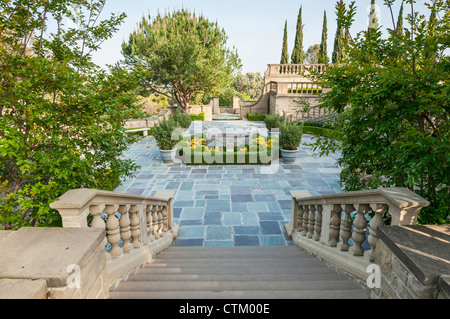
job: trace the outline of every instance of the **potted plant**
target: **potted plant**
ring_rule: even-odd
[[[303,125],[288,124],[281,127],[280,129],[279,146],[280,144],[281,155],[285,163],[290,163],[294,162],[298,154],[298,148],[300,144],[303,132]]]
[[[174,130],[178,128],[177,122],[170,118],[159,121],[153,128],[152,133],[157,143],[161,153],[162,158],[165,163],[169,163],[174,161],[176,154],[177,148],[174,147],[180,142],[181,135],[179,139],[174,139],[172,135]]]

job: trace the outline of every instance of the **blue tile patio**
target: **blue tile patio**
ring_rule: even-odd
[[[180,225],[180,231],[173,245],[192,246],[265,246],[293,245],[285,231],[284,224],[290,221],[291,209],[291,201],[290,190],[308,190],[312,196],[342,192],[339,183],[340,168],[335,165],[340,154],[332,154],[320,158],[315,156],[305,143],[310,143],[314,137],[304,134],[300,151],[295,163],[287,164],[280,163],[275,169],[268,171],[267,166],[245,165],[186,166],[182,163],[163,164],[154,137],[146,137],[131,146],[124,156],[135,161],[142,168],[135,172],[135,177],[127,180],[114,191],[152,196],[159,190],[176,190],[174,201],[174,221]],[[243,125],[264,125],[257,122],[236,121]],[[213,125],[219,125],[215,120]]]

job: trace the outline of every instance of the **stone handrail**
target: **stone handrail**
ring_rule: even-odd
[[[376,227],[384,225],[383,214],[388,213],[391,217],[391,225],[415,225],[417,221],[417,216],[422,208],[428,206],[429,202],[413,192],[405,188],[399,188],[393,187],[333,194],[311,197],[309,191],[291,190],[292,202],[292,211],[290,223],[286,224],[286,230],[296,244],[309,250],[340,268],[361,279],[366,280],[369,275],[367,268],[374,260],[373,253],[378,240]],[[370,230],[367,240],[371,249],[366,252],[362,246],[366,238],[366,230]],[[374,214],[369,223],[364,216],[370,212]]]
[[[269,64],[265,76],[284,75],[304,75],[310,73],[311,71],[315,71],[321,73],[324,71],[327,66],[326,64]]]
[[[56,209],[62,217],[63,228],[83,228],[88,227],[106,229],[107,246],[105,250],[107,264],[108,282],[109,287],[113,286],[137,268],[149,261],[153,255],[170,246],[178,231],[178,226],[173,223],[173,203],[174,191],[160,191],[153,197],[90,189],[75,189],[67,192],[56,201],[51,204],[51,208]]]

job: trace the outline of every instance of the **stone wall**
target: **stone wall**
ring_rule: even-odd
[[[435,226],[386,226],[378,227],[379,240],[375,250],[375,264],[379,266],[381,271],[380,288],[372,288],[371,298],[376,299],[422,299],[449,298],[450,252],[449,246],[450,238],[450,225]]]
[[[125,122],[125,128],[128,129],[140,128],[149,127],[153,127],[159,120],[167,119],[170,115],[176,111],[177,106],[171,106],[161,111],[156,115],[147,118],[135,119],[130,119]],[[218,108],[219,102],[218,98],[213,98],[215,99],[211,99],[210,103],[206,105],[190,105],[188,112],[190,114],[196,114],[205,113],[205,121],[212,121],[212,115],[217,113],[213,113],[215,108],[218,113]]]

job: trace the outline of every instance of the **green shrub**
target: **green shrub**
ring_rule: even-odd
[[[247,113],[247,119],[250,121],[264,121],[267,115],[268,114],[257,114]]]
[[[303,132],[303,125],[296,125],[291,124],[287,125],[283,125],[280,129],[280,133],[279,142],[280,148],[287,150],[296,150],[300,144]]]
[[[184,128],[188,128],[192,122],[191,115],[187,113],[182,113],[180,110],[180,108],[177,108],[175,112],[170,115],[170,119],[172,120],[180,126],[178,127]]]
[[[174,148],[177,143],[181,140],[181,136],[178,140],[176,139],[172,139],[172,134],[175,129],[180,128],[179,124],[172,118],[168,118],[170,119],[165,119],[160,121],[153,127],[152,134],[157,142],[158,146],[161,150],[170,150]]]
[[[203,112],[199,114],[190,114],[191,120],[194,121],[204,121],[205,119],[205,113]]]
[[[323,127],[308,126],[304,125],[306,126],[303,126],[303,133],[306,134],[310,134],[316,136],[327,137],[332,138],[336,140],[341,140],[341,138],[339,132],[335,130]]]
[[[279,129],[281,126],[285,125],[287,121],[285,117],[281,115],[277,114],[267,114],[265,117],[264,121],[267,129],[270,132],[272,129],[277,128]]]

